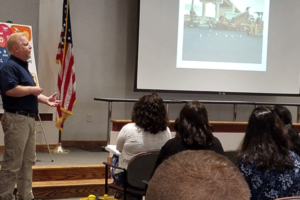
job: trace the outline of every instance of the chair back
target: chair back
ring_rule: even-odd
[[[275,200],[300,200],[300,196],[295,196],[291,197],[285,197],[274,199]]]
[[[146,184],[142,181],[149,181],[155,165],[159,152],[160,151],[149,151],[147,152],[143,152],[136,155],[131,159],[128,165],[127,170],[127,183],[131,186],[140,189],[144,190],[146,188]]]

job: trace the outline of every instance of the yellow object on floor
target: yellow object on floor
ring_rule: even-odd
[[[90,195],[86,198],[82,198],[79,200],[96,200],[96,196],[94,195]],[[114,198],[109,198],[107,194],[106,194],[102,197],[98,199],[101,200],[118,200]]]

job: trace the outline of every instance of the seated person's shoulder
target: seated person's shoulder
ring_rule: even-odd
[[[300,166],[300,159],[299,155],[298,155],[294,152],[293,151],[289,151],[290,155],[292,159],[293,160],[298,162],[299,168]]]
[[[124,125],[121,130],[126,130],[138,128],[137,127],[135,123],[128,123]]]

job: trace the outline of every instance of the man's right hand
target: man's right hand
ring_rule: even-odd
[[[40,95],[43,91],[43,89],[42,88],[37,86],[33,86],[32,88],[31,86],[31,94],[35,95],[36,96]]]

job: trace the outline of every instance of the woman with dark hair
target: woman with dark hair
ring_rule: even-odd
[[[223,148],[220,142],[217,138],[213,136],[213,129],[208,120],[208,115],[204,105],[197,101],[193,101],[186,104],[180,112],[180,116],[176,119],[174,127],[176,132],[176,136],[172,139],[167,142],[162,148],[160,152],[157,160],[155,169],[166,159],[173,155],[182,151],[189,150],[211,150],[221,154],[225,154]]]
[[[294,152],[299,156],[300,156],[300,141],[299,132],[292,123],[292,115],[291,113],[286,107],[282,106],[275,106],[274,109],[275,113],[277,114],[284,124],[287,129],[288,129],[288,133],[290,138],[290,150]]]
[[[277,114],[270,108],[262,106],[255,108],[250,116],[244,138],[238,151],[238,166],[250,188],[251,194],[251,200],[269,200],[281,197],[294,196],[300,195],[300,159],[298,155],[293,152],[289,151],[289,139],[284,130],[284,126]]]
[[[119,157],[119,161],[118,166],[126,169],[131,158],[135,155],[141,152],[145,151],[160,150],[163,145],[171,138],[170,130],[167,126],[169,121],[167,116],[167,112],[163,101],[156,93],[151,95],[146,95],[140,98],[135,104],[132,111],[132,123],[127,124],[123,127],[118,135],[116,143],[116,148],[122,153]],[[124,173],[122,170],[116,169],[112,174],[114,180],[117,185],[123,185],[124,181],[123,179]]]

